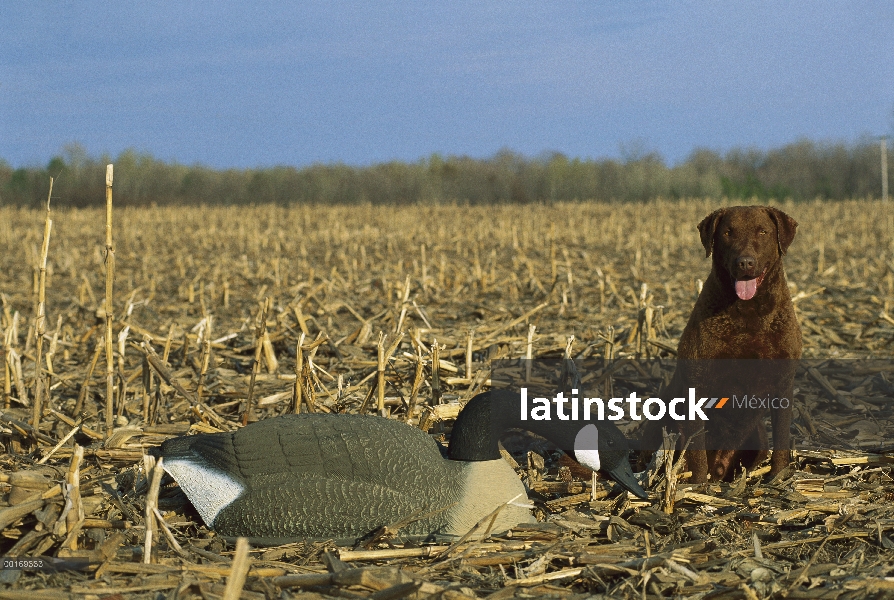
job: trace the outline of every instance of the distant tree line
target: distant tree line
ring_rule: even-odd
[[[772,150],[733,150],[723,154],[703,149],[694,151],[683,163],[669,167],[657,153],[640,153],[621,160],[570,158],[558,152],[530,159],[505,149],[488,159],[434,155],[413,163],[396,161],[361,167],[338,164],[316,164],[300,168],[285,166],[250,169],[219,169],[161,161],[147,154],[127,149],[116,158],[90,157],[77,143],[69,146],[45,166],[14,169],[0,159],[0,204],[38,207],[46,200],[50,176],[55,178],[53,196],[68,207],[104,204],[105,164],[115,163],[115,201],[117,205],[190,204],[390,203],[395,204],[456,201],[474,204],[588,200],[619,201],[641,201],[656,198],[717,197],[770,200],[842,199],[880,195],[879,144],[868,140],[854,144],[823,144],[805,140]]]

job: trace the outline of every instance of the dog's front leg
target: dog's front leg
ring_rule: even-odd
[[[771,409],[771,416],[773,447],[771,455],[771,474],[775,475],[787,467],[791,461],[792,457],[791,452],[791,435],[790,428],[792,416],[792,409],[790,403],[784,408]],[[788,397],[791,398],[792,394],[790,390]]]
[[[688,440],[691,440],[685,454],[687,468],[692,474],[691,482],[695,483],[703,483],[707,482],[708,469],[708,463],[706,450],[705,433],[701,424],[696,422],[686,422],[681,424],[681,438],[680,443],[685,445]]]

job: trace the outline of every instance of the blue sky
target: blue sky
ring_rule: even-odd
[[[0,158],[15,166],[41,165],[74,141],[95,156],[133,148],[163,159],[223,168],[341,162],[360,165],[396,159],[413,161],[434,153],[487,157],[505,147],[532,157],[551,150],[583,158],[617,157],[657,150],[670,164],[685,159],[694,148],[775,147],[804,138],[849,142],[894,131],[894,2],[430,2],[426,1],[324,2],[103,3],[87,0],[79,2],[4,2],[0,12]]]

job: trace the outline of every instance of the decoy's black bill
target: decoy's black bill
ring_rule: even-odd
[[[648,499],[648,494],[640,485],[636,479],[632,470],[628,462],[624,461],[612,470],[608,471],[610,477],[624,488],[638,497],[642,499]]]

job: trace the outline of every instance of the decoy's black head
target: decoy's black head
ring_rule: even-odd
[[[637,481],[630,466],[628,441],[621,431],[612,423],[603,421],[596,424],[591,423],[584,426],[577,432],[574,442],[574,458],[582,465],[596,471],[600,471],[606,474],[623,487],[643,499],[649,497]]]
[[[579,421],[564,420],[519,420],[519,394],[506,390],[493,390],[474,397],[464,408],[454,425],[449,448],[449,456],[452,460],[475,461],[500,459],[497,441],[509,429],[523,429],[547,438],[586,467],[603,472],[625,488],[641,498],[647,498],[647,494],[636,481],[629,463],[629,446],[626,438],[613,422],[607,421],[585,424]]]

